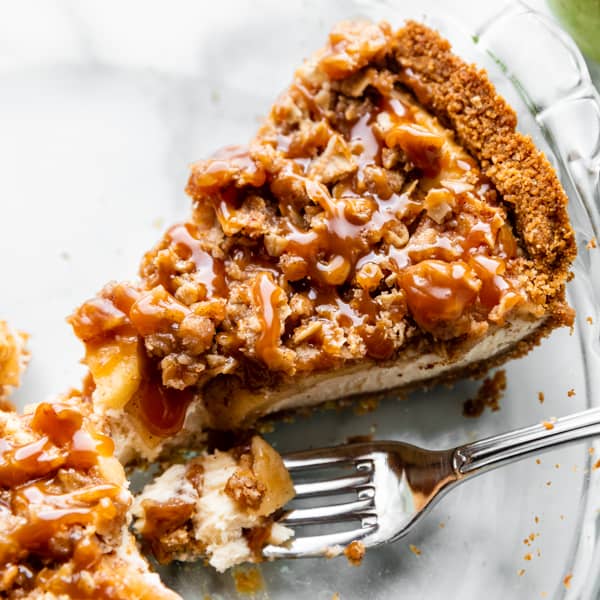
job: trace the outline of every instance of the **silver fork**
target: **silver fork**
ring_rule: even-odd
[[[284,462],[295,481],[304,476],[304,481],[295,483],[296,495],[294,500],[311,500],[344,494],[352,496],[349,501],[333,503],[319,502],[319,506],[285,509],[278,521],[287,526],[319,526],[319,533],[315,535],[295,536],[287,546],[268,545],[262,550],[265,558],[298,558],[334,554],[356,539],[368,548],[393,541],[405,535],[443,495],[468,478],[557,446],[600,435],[600,409],[591,409],[549,422],[535,425],[442,451],[431,451],[400,442],[365,442],[299,452],[284,456]],[[325,529],[339,528],[342,524],[352,527],[343,531],[320,532]],[[325,471],[338,471],[337,476],[321,477]]]

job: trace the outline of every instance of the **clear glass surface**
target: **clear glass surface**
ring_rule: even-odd
[[[507,365],[508,387],[499,411],[473,419],[462,417],[462,404],[479,386],[470,381],[382,402],[375,411],[358,416],[353,409],[323,411],[277,425],[267,438],[281,451],[339,443],[354,435],[374,434],[377,439],[398,439],[431,448],[443,448],[600,404],[600,251],[585,247],[600,231],[600,107],[584,63],[572,42],[549,21],[521,4],[511,4],[492,19],[497,3],[467,11],[473,3],[460,3],[451,10],[442,1],[409,6],[390,2],[293,0],[285,3],[264,1],[257,3],[221,2],[207,12],[197,3],[166,9],[149,8],[137,26],[137,11],[122,4],[110,20],[96,3],[82,3],[49,20],[61,43],[49,41],[45,53],[6,54],[0,65],[0,159],[5,168],[0,183],[0,272],[3,278],[0,313],[32,333],[33,362],[17,398],[20,404],[38,400],[77,382],[83,370],[75,366],[81,350],[62,318],[109,279],[133,277],[143,250],[151,246],[168,223],[183,218],[189,207],[183,192],[187,164],[222,145],[246,141],[278,91],[288,83],[291,72],[310,51],[321,46],[333,22],[360,15],[399,24],[407,17],[423,19],[451,40],[457,54],[486,69],[499,90],[518,111],[520,130],[531,135],[557,168],[568,193],[580,250],[568,294],[578,314],[574,331],[559,330],[528,356]],[[260,566],[265,585],[254,597],[267,599],[306,598],[329,600],[337,591],[341,599],[454,598],[468,599],[597,598],[600,592],[600,553],[598,549],[599,470],[592,469],[600,454],[600,443],[595,443],[596,455],[589,454],[590,444],[580,444],[515,464],[465,483],[440,501],[424,523],[400,542],[368,552],[360,568],[351,567],[344,559],[277,562]],[[160,568],[166,582],[188,599],[237,597],[234,577],[194,564]],[[411,543],[421,550],[419,557],[409,550]],[[572,574],[568,588],[562,581]]]

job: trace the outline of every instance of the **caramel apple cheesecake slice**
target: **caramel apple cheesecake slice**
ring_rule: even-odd
[[[112,284],[76,311],[70,322],[86,347],[86,360],[95,381],[94,401],[105,410],[124,455],[151,458],[210,429],[243,429],[270,412],[309,406],[345,396],[414,387],[480,373],[513,357],[523,356],[555,327],[572,324],[573,313],[565,301],[565,285],[576,249],[567,211],[567,199],[550,164],[531,139],[516,132],[516,114],[497,93],[484,72],[460,60],[437,33],[412,21],[396,31],[386,23],[346,22],[334,28],[325,47],[306,61],[247,147],[229,147],[193,165],[187,189],[194,203],[190,220],[173,226],[143,259],[139,281]]]
[[[177,595],[165,588],[138,551],[128,527],[132,500],[121,464],[114,458],[112,441],[106,436],[101,423],[92,413],[90,402],[77,391],[50,402],[45,402],[29,407],[20,415],[13,411],[0,411],[0,597],[12,599],[57,599],[78,598],[122,600],[137,599],[177,599]]]

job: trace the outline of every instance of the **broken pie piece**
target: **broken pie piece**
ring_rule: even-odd
[[[142,261],[139,282],[110,284],[95,298],[81,306],[69,320],[86,347],[86,359],[96,383],[95,401],[105,408],[128,452],[150,458],[200,435],[204,428],[240,429],[271,412],[308,406],[339,397],[416,386],[484,372],[490,367],[526,353],[555,327],[572,324],[573,312],[565,302],[565,285],[576,249],[567,213],[567,199],[549,162],[528,137],[516,132],[516,116],[482,72],[452,54],[448,43],[429,28],[411,21],[395,32],[387,23],[349,22],[336,26],[325,47],[306,61],[247,147],[229,147],[193,165],[187,189],[194,202],[190,220],[172,227]]]
[[[0,319],[0,409],[5,408],[11,408],[7,399],[13,389],[17,387],[20,383],[21,376],[29,360],[29,353],[26,346],[28,335],[22,332],[14,330],[6,321]]]
[[[266,544],[281,544],[291,537],[293,531],[273,521],[272,515],[294,496],[293,484],[280,456],[260,437],[254,435],[247,447],[239,447],[226,452],[217,450],[213,453],[201,455],[188,463],[173,465],[146,487],[134,502],[133,514],[137,519],[134,527],[149,544],[153,553],[161,563],[167,563],[173,560],[188,561],[206,558],[211,565],[221,572],[241,562],[261,562],[261,548]]]
[[[179,597],[164,587],[139,552],[128,529],[131,498],[122,465],[113,457],[113,444],[92,412],[90,402],[77,391],[50,402],[45,402],[29,407],[22,416],[10,411],[0,411],[0,597],[12,599],[24,598],[49,600],[68,598],[145,599],[156,598],[174,600]]]

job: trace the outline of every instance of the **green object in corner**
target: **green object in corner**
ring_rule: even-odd
[[[548,0],[549,6],[565,28],[573,37],[583,52],[589,57],[600,63],[600,0]]]

